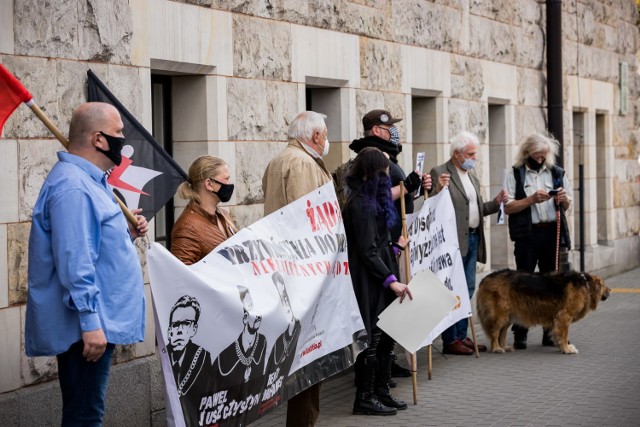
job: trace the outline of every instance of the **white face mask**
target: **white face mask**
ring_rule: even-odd
[[[322,157],[326,157],[328,155],[330,147],[330,143],[328,137],[327,137],[325,141],[325,144],[323,148]]]

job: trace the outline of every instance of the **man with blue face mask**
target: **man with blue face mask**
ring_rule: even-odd
[[[476,262],[486,263],[486,253],[483,229],[483,216],[498,212],[502,200],[506,201],[506,191],[502,190],[494,199],[488,202],[483,202],[478,179],[472,171],[475,166],[479,142],[477,136],[469,132],[460,132],[450,142],[450,160],[443,164],[435,167],[431,170],[431,175],[438,177],[432,193],[437,194],[448,185],[456,216],[457,232],[470,299],[475,291]],[[467,335],[468,319],[462,319],[442,333],[445,354],[471,355],[474,351],[474,343]],[[478,345],[478,351],[486,351],[486,346]]]

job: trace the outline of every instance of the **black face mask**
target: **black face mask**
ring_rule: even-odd
[[[107,141],[109,146],[109,150],[104,150],[100,148],[96,147],[96,149],[107,157],[117,166],[121,165],[122,159],[121,151],[125,143],[126,139],[123,137],[116,137],[108,135],[101,131],[99,132]]]
[[[539,171],[542,167],[544,163],[544,159],[542,162],[543,163],[538,163],[536,160],[529,156],[526,160],[527,166],[531,169],[537,171]]]
[[[221,186],[219,190],[217,192],[213,191],[211,192],[219,197],[220,201],[224,203],[229,201],[233,193],[234,189],[234,184],[228,184],[222,183],[214,179],[212,180],[217,183]]]

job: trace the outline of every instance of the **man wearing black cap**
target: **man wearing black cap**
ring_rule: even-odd
[[[404,193],[406,213],[413,213],[414,208],[413,197],[415,192],[422,186],[428,192],[431,188],[431,178],[429,174],[418,175],[414,170],[407,176],[398,164],[397,156],[402,150],[399,133],[395,123],[400,122],[402,118],[394,118],[388,110],[377,109],[368,112],[362,119],[364,130],[364,137],[353,141],[348,148],[358,153],[365,147],[375,147],[388,154],[391,161],[389,171],[392,188],[392,196],[399,215],[401,214],[400,187],[400,182],[404,182],[405,189]],[[392,377],[407,377],[411,375],[411,371],[393,363],[392,368]],[[397,241],[402,232],[402,223],[393,226],[390,231],[392,241]]]
[[[357,153],[366,147],[375,147],[388,154],[391,161],[389,172],[392,184],[392,195],[397,210],[400,215],[400,181],[404,182],[405,188],[404,196],[406,213],[412,213],[414,209],[413,198],[414,193],[422,186],[428,191],[431,187],[431,177],[427,174],[420,175],[413,171],[407,176],[398,164],[397,156],[402,150],[398,129],[394,124],[401,121],[401,118],[394,118],[388,110],[375,109],[369,112],[363,117],[364,137],[353,141],[348,147]],[[402,231],[402,225],[398,224],[390,230],[392,241],[397,241]]]

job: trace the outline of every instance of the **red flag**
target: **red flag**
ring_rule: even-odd
[[[32,96],[26,88],[20,83],[18,79],[14,76],[0,63],[0,135],[1,137],[3,127],[6,121],[19,105],[22,102],[28,102],[32,100]]]

